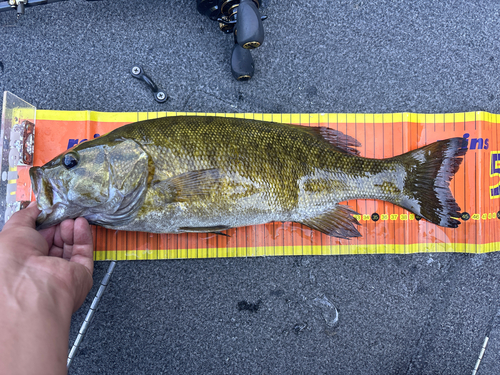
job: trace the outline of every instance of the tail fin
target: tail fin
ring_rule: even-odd
[[[445,227],[456,228],[460,223],[456,218],[460,217],[460,209],[453,196],[449,187],[451,179],[457,171],[467,150],[467,140],[463,138],[453,138],[436,142],[405,154],[399,157],[406,167],[407,175],[404,188],[405,197],[399,205],[435,224]]]

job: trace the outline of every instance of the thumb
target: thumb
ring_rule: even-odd
[[[23,227],[27,227],[35,229],[36,227],[36,220],[38,216],[41,211],[37,208],[36,201],[32,201],[28,207],[17,212],[13,214],[11,218],[7,222],[4,226],[3,230],[4,229]]]
[[[74,223],[73,243],[72,254],[70,261],[73,269],[73,275],[75,282],[74,312],[79,308],[84,301],[92,286],[93,262],[93,239],[91,229],[86,219],[82,218],[77,218]]]
[[[93,238],[90,226],[87,220],[83,218],[77,218],[74,223],[73,244],[72,253],[71,257],[70,262],[78,263],[84,266],[89,272],[91,278],[93,271]]]
[[[93,283],[92,273],[84,266],[80,264],[76,263],[70,264],[73,275],[73,291],[74,295],[73,304],[73,313],[77,311],[81,306],[85,300],[92,287]]]

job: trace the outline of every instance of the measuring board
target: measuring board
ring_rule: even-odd
[[[252,114],[161,112],[137,113],[110,113],[83,111],[59,111],[37,110],[33,166],[42,165],[67,149],[87,139],[91,139],[128,123],[157,117],[191,115],[204,116],[209,115],[244,118],[313,126],[325,126],[341,131],[359,140],[362,145],[359,149],[361,156],[373,158],[389,158],[442,139],[461,136],[468,139],[468,151],[460,168],[451,183],[451,190],[463,212],[459,229],[443,228],[419,219],[409,212],[392,204],[373,200],[352,200],[345,203],[361,214],[356,216],[361,224],[357,228],[363,237],[346,240],[331,237],[296,223],[280,222],[231,229],[227,231],[228,237],[215,234],[153,234],[137,232],[122,232],[94,226],[95,260],[120,260],[267,256],[365,254],[433,252],[457,252],[482,253],[500,250],[500,116],[484,112],[445,114],[418,114],[406,113],[384,114]],[[17,166],[16,200],[32,200],[27,166]]]

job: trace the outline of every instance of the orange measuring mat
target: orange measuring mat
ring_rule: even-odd
[[[389,203],[373,200],[354,200],[345,202],[360,214],[357,218],[361,224],[357,228],[363,237],[347,240],[341,240],[310,229],[300,224],[276,222],[227,230],[228,237],[215,234],[155,234],[136,232],[121,232],[94,226],[95,260],[169,259],[186,258],[311,255],[365,254],[433,252],[459,252],[482,253],[500,250],[500,115],[481,112],[446,114],[414,114],[410,113],[374,114],[226,114],[163,112],[145,113],[121,113],[57,111],[37,110],[34,165],[42,165],[60,153],[80,142],[99,136],[127,123],[159,117],[181,115],[214,115],[298,124],[306,126],[327,126],[352,136],[361,142],[360,155],[371,158],[389,158],[445,138],[464,137],[468,139],[468,151],[460,168],[451,182],[451,190],[463,212],[459,229],[443,228],[417,218],[412,213]],[[23,185],[21,175],[17,185]]]

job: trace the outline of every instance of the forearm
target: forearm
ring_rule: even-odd
[[[41,284],[41,280],[32,280],[26,279],[23,282],[9,288],[4,283],[0,293],[1,302],[0,309],[0,374],[65,374],[68,349],[69,330],[72,312],[70,307],[58,298],[58,294],[48,290],[49,286]]]

